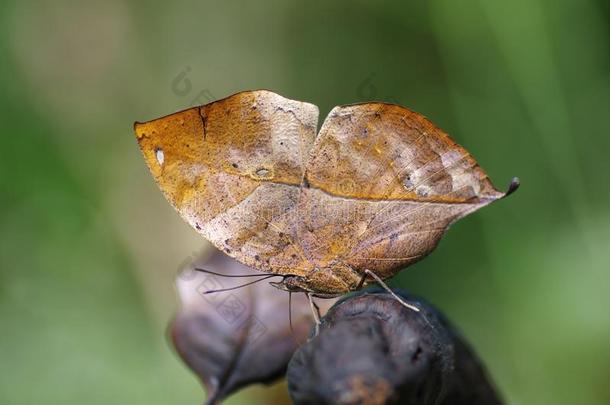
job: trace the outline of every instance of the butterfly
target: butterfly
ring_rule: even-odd
[[[381,282],[428,255],[455,221],[515,191],[520,182],[514,178],[507,192],[498,191],[470,154],[422,115],[398,105],[373,102],[334,107],[317,132],[318,108],[312,104],[288,99],[265,89],[238,93],[221,100],[134,125],[138,143],[151,173],[168,200],[186,221],[217,248],[246,265],[264,273],[282,276],[282,281],[272,284],[290,292],[298,291],[320,297],[333,297],[357,290],[372,282]]]

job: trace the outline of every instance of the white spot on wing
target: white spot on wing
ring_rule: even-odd
[[[164,153],[162,149],[158,148],[155,151],[157,161],[160,166],[162,166],[164,162]]]

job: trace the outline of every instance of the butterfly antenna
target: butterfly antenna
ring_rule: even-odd
[[[245,274],[236,275],[230,274],[224,274],[200,268],[194,268],[194,270],[200,272],[213,275],[230,278],[234,278],[253,277],[262,277],[269,276],[269,275],[265,273]]]
[[[366,269],[364,273],[372,277],[378,284],[388,292],[397,300],[404,306],[416,312],[420,312],[420,309],[406,302],[393,291],[382,279],[370,270]]]
[[[258,279],[241,285],[228,288],[213,290],[204,291],[203,294],[208,294],[212,293],[223,292],[237,289],[251,285],[270,278],[274,277],[278,277],[280,275],[267,275],[263,277]]]

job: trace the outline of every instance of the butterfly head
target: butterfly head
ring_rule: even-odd
[[[277,282],[270,282],[274,287],[289,292],[299,292],[312,293],[314,296],[322,298],[331,298],[339,296],[354,290],[359,281],[359,277],[355,276],[353,270],[348,274],[343,274],[341,271],[345,269],[336,265],[327,267],[317,268],[303,276],[297,275],[285,275],[281,281]],[[348,279],[349,283],[345,281]]]
[[[289,292],[309,292],[309,289],[305,287],[306,283],[304,277],[293,275],[285,275],[281,281],[277,282],[270,282],[271,285],[281,290]]]

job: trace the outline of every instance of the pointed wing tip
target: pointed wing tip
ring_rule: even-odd
[[[493,193],[483,196],[480,200],[486,205],[494,201],[500,200],[505,198],[515,192],[520,186],[520,179],[517,177],[513,177],[508,187],[506,192],[502,192],[494,188]]]
[[[517,177],[513,177],[511,180],[511,181],[507,190],[502,198],[504,198],[514,193],[520,186],[520,179]]]

